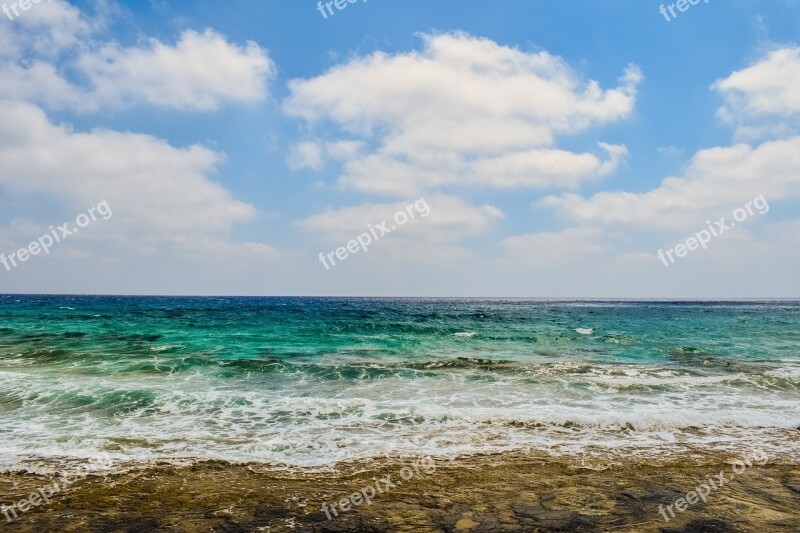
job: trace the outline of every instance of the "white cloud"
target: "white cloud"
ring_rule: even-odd
[[[223,159],[220,154],[199,146],[176,148],[152,136],[97,129],[90,132],[74,132],[68,127],[51,124],[42,110],[30,104],[0,100],[0,126],[0,185],[17,196],[40,195],[54,199],[77,214],[104,200],[112,207],[114,217],[98,228],[108,244],[135,252],[143,250],[157,250],[204,254],[240,252],[275,257],[278,251],[266,245],[255,243],[232,243],[228,237],[233,225],[252,220],[256,213],[254,206],[233,199],[227,190],[209,179]]]
[[[696,154],[683,176],[665,178],[659,187],[644,193],[618,192],[601,192],[587,199],[575,194],[545,197],[543,205],[554,207],[578,222],[600,224],[635,224],[647,227],[686,228],[726,214],[723,210],[740,205],[762,194],[770,201],[800,196],[800,136],[784,140],[767,142],[755,148],[742,144],[729,147],[702,150]]]
[[[742,115],[752,117],[758,117],[766,115],[783,115],[800,113],[800,47],[776,49],[754,65],[733,73],[726,78],[718,81],[714,86],[726,99],[726,105],[719,111],[726,116]]]
[[[267,82],[275,75],[275,67],[267,53],[253,41],[241,46],[228,42],[225,37],[210,29],[201,33],[191,30],[183,31],[175,45],[165,44],[156,39],[149,39],[139,46],[123,47],[116,43],[96,43],[87,38],[74,60],[59,61],[29,53],[0,60],[0,98],[9,98],[39,103],[51,109],[68,109],[80,111],[95,111],[102,108],[120,108],[141,105],[192,111],[210,111],[227,102],[257,102],[267,97]],[[63,70],[72,70],[85,85],[76,85],[64,76]],[[28,42],[53,29],[48,26],[38,32],[34,28]],[[59,37],[60,47],[74,44],[67,39]]]
[[[242,47],[229,43],[224,36],[208,28],[202,34],[192,30],[184,30],[175,46],[166,45],[155,39],[149,39],[146,45],[139,47],[123,48],[116,44],[108,44],[96,52],[84,54],[76,61],[75,67],[89,78],[92,87],[91,96],[98,104],[115,106],[142,103],[162,107],[189,110],[213,110],[225,101],[242,102],[256,102],[264,99],[267,93],[266,82],[275,72],[275,67],[264,51],[253,41]]]
[[[424,197],[424,203],[419,204],[423,209],[415,210],[416,216],[403,225],[397,225],[393,219],[397,212],[406,211],[406,207],[420,201],[388,203],[374,203],[338,209],[331,209],[296,222],[299,227],[312,234],[328,246],[342,246],[360,234],[369,231],[370,226],[377,226],[386,221],[387,227],[396,226],[395,230],[377,242],[374,249],[381,249],[395,255],[404,255],[408,257],[460,257],[470,255],[454,243],[489,230],[494,222],[504,217],[502,211],[490,205],[474,206],[459,198],[436,194]],[[425,203],[430,210],[428,216],[421,216],[426,212]]]
[[[736,126],[737,137],[741,139],[754,139],[766,136],[784,136],[797,126],[800,115],[800,47],[793,46],[781,48],[773,51],[751,66],[733,73],[725,79],[718,80],[712,87],[724,97],[725,103],[717,112],[718,117],[726,123]]]
[[[290,149],[290,153],[287,159],[287,164],[291,170],[296,170],[307,168],[317,170],[321,169],[324,165],[323,147],[317,142],[303,142],[293,145]]]
[[[586,153],[578,154],[558,149],[539,149],[513,153],[495,158],[485,158],[464,169],[468,173],[465,182],[487,183],[495,187],[509,188],[520,187],[545,187],[557,183],[562,187],[576,188],[586,176],[604,176],[612,173],[627,154],[627,150],[624,146],[599,143],[600,147],[608,154],[608,159],[604,160],[592,154]]]
[[[326,143],[326,151],[330,157],[336,160],[348,160],[357,157],[363,149],[363,143],[355,140],[340,140],[338,141]]]
[[[84,110],[95,105],[84,99],[85,95],[81,90],[64,79],[53,64],[42,61],[34,61],[24,66],[13,63],[0,64],[0,96],[4,98],[10,98],[22,101],[36,102],[49,108],[57,109],[70,108]]]
[[[710,219],[725,215],[727,211],[763,194],[769,202],[800,197],[800,136],[791,133],[790,122],[800,116],[800,48],[793,47],[773,51],[760,61],[715,83],[714,88],[724,96],[725,104],[718,112],[721,117],[737,127],[737,136],[758,137],[767,134],[784,138],[766,141],[754,146],[745,143],[701,150],[695,154],[683,175],[668,177],[656,188],[644,193],[618,192],[601,192],[587,199],[575,194],[546,197],[541,204],[558,209],[572,219],[585,224],[635,224],[647,227],[678,228],[688,229]]]
[[[346,160],[341,184],[361,190],[403,196],[457,184],[499,187],[574,186],[583,180],[607,174],[620,163],[625,147],[601,144],[608,155],[605,161],[590,153],[579,154],[555,148],[557,137],[584,131],[591,126],[619,120],[629,115],[634,105],[636,88],[642,77],[637,68],[631,66],[622,77],[618,88],[603,91],[595,81],[584,82],[561,59],[544,52],[529,53],[463,34],[425,35],[423,51],[392,55],[379,52],[347,62],[318,77],[290,82],[291,95],[284,101],[284,111],[313,123],[330,120],[350,135],[377,146],[372,152],[355,154]]]
[[[359,141],[349,140],[342,140],[331,142],[322,142],[314,140],[297,143],[290,147],[290,152],[287,158],[287,164],[291,170],[296,170],[307,168],[314,170],[319,170],[323,168],[328,160],[331,159],[339,161],[353,159],[360,153],[363,148],[363,143]]]
[[[65,1],[58,0],[42,2],[31,6],[29,10],[23,11],[16,5],[19,16],[15,17],[12,24],[0,24],[0,42],[9,44],[0,48],[0,57],[17,57],[24,52],[32,52],[53,58],[66,49],[76,45],[83,39],[104,26],[104,18],[100,15],[91,21],[76,7]],[[10,9],[14,2],[4,2]]]
[[[602,242],[605,233],[599,228],[585,227],[570,228],[555,232],[546,232],[508,237],[504,239],[501,244],[512,257],[531,263],[546,263],[567,261],[573,262],[582,260],[592,255],[600,254],[609,250],[608,246]]]

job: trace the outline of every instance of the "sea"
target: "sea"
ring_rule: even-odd
[[[734,454],[757,448],[772,457],[797,457],[800,432],[800,301],[665,301],[463,298],[171,297],[0,295],[0,471],[62,472],[93,462],[108,468],[168,462],[178,464],[216,460],[283,469],[330,469],[343,462],[405,456],[459,457],[476,454],[528,452],[612,461],[617,457],[659,458],[682,452],[728,451]]]

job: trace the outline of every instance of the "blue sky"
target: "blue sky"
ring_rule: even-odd
[[[699,297],[796,296],[800,183],[800,3],[794,0],[765,2],[702,0],[668,22],[659,11],[662,2],[570,0],[555,2],[357,1],[323,19],[314,1],[64,2],[58,0],[9,9],[0,24],[0,176],[0,252],[15,259],[0,265],[0,292],[51,293]],[[423,197],[431,210],[356,252],[335,255],[357,236]],[[43,254],[28,244],[104,200],[114,212],[110,219],[97,220]],[[752,208],[738,226],[681,255],[674,248],[749,202]],[[18,251],[25,247],[32,253],[22,262]],[[672,249],[671,261],[657,254]]]

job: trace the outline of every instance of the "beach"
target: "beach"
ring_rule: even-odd
[[[607,531],[632,532],[672,532],[797,531],[800,524],[797,509],[800,498],[800,467],[794,462],[772,460],[732,479],[730,462],[737,459],[713,454],[676,457],[658,463],[631,461],[602,465],[515,454],[504,454],[440,461],[434,472],[402,481],[398,472],[411,461],[395,460],[344,465],[331,473],[291,473],[266,470],[256,465],[239,465],[211,462],[179,468],[165,464],[114,475],[88,477],[46,506],[33,510],[14,523],[3,525],[8,531],[154,531],[386,532]],[[716,478],[725,471],[726,483],[701,502],[665,521],[658,505],[668,506],[712,475]],[[323,505],[349,497],[387,476],[397,486],[337,516],[323,512]],[[23,495],[47,481],[36,476],[0,476],[1,493]]]

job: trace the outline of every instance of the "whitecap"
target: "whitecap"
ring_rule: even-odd
[[[173,348],[181,348],[182,346],[183,345],[168,344],[166,345],[159,345],[151,347],[150,348],[151,351],[160,352],[167,351]]]
[[[592,334],[594,330],[591,328],[578,328],[574,330],[580,334],[584,335],[588,335]]]

